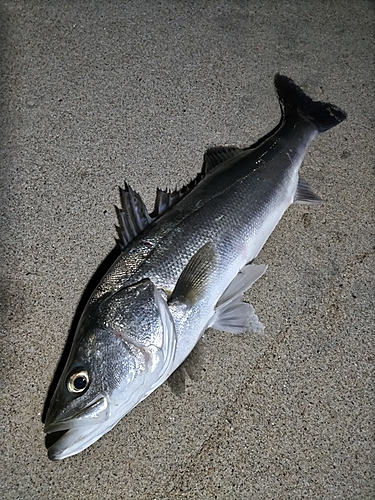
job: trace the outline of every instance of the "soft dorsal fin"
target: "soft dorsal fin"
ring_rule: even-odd
[[[168,210],[172,206],[176,204],[185,196],[194,189],[203,178],[217,166],[227,160],[236,156],[246,150],[233,146],[219,146],[207,149],[204,155],[202,170],[188,184],[184,185],[181,189],[172,191],[168,190],[163,190],[157,189],[154,211],[150,215],[155,218],[160,216]]]
[[[141,232],[154,220],[149,214],[145,205],[139,194],[133,190],[129,184],[125,183],[125,188],[120,188],[120,192],[121,208],[115,207],[118,218],[119,224],[116,228],[119,237],[116,241],[122,250]]]
[[[232,158],[243,152],[245,150],[234,146],[220,146],[210,148],[205,152],[202,172],[204,176],[205,175],[212,171],[215,167],[227,160]]]

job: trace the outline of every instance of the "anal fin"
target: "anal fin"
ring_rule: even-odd
[[[299,178],[295,195],[293,202],[300,204],[317,205],[322,203],[322,199],[314,193],[308,183],[303,179]]]

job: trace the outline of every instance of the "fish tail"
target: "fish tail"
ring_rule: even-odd
[[[326,131],[342,122],[346,117],[346,113],[335,105],[319,101],[314,101],[308,96],[290,78],[276,73],[274,81],[276,89],[284,117],[297,113],[307,120],[315,125],[319,133]]]

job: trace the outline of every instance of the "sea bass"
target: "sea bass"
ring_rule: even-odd
[[[250,304],[243,302],[243,295],[266,270],[266,266],[252,263],[288,207],[293,203],[319,204],[321,200],[298,175],[308,144],[316,135],[333,127],[345,119],[346,113],[332,104],[312,100],[288,77],[276,74],[275,85],[282,112],[280,124],[250,148],[217,147],[206,150],[202,170],[192,182],[180,190],[172,191],[157,190],[155,208],[150,215],[140,197],[127,183],[121,191],[122,208],[118,209],[120,254],[93,292],[86,305],[77,327],[67,362],[50,403],[46,416],[45,431],[48,436],[57,438],[47,451],[50,459],[59,460],[81,452],[114,427],[120,419],[166,380],[191,352],[206,329],[210,327],[233,333],[262,331],[263,327]]]

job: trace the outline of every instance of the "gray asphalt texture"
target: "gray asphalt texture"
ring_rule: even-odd
[[[370,1],[210,1],[25,1],[5,0],[1,7],[1,354],[1,443],[0,498],[5,499],[288,499],[374,499],[374,83],[374,3]],[[300,173],[326,202],[318,208],[292,205],[256,260],[269,265],[267,273],[246,296],[267,328],[264,335],[230,335],[209,329],[205,336],[205,355],[199,381],[188,380],[185,393],[177,397],[166,383],[130,413],[106,436],[77,456],[55,463],[47,459],[41,420],[45,399],[81,296],[91,276],[114,245],[117,186],[128,180],[152,208],[156,186],[181,186],[200,170],[204,150],[211,145],[249,145],[277,125],[280,113],[272,82],[276,71],[288,75],[315,99],[330,101],[348,111],[348,121],[318,137],[311,146]]]

